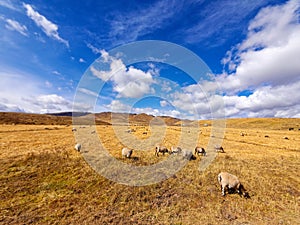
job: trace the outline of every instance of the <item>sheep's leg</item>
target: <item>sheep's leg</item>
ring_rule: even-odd
[[[225,196],[225,186],[221,185],[222,196]]]
[[[222,196],[225,196],[226,188],[228,188],[227,185],[223,185],[221,186],[222,188]]]

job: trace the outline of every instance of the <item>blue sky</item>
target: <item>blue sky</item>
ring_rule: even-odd
[[[99,94],[87,89],[83,90],[98,99],[92,108],[89,104],[81,109],[92,111],[113,111],[167,115],[184,118],[197,119],[211,118],[216,116],[235,117],[300,117],[300,29],[299,20],[300,4],[299,0],[241,1],[220,0],[214,1],[197,0],[177,1],[82,1],[74,0],[34,1],[0,0],[0,111],[15,111],[40,113],[70,111],[73,107],[73,100],[82,76],[88,72],[97,80],[106,83]],[[114,48],[133,42],[144,40],[158,40],[174,43],[191,51],[203,60],[212,73],[201,81],[192,79],[184,71],[161,62],[148,62],[126,65],[121,56],[110,55]],[[108,58],[106,67],[92,71],[92,64],[98,58],[104,62]],[[122,71],[106,80],[102,76],[108,76],[114,66],[125,67]]]

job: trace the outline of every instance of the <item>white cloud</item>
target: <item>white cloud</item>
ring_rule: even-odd
[[[272,6],[262,9],[252,21],[249,26],[249,30],[247,38],[241,44],[237,45],[233,52],[228,53],[228,57],[222,61],[228,63],[230,67],[236,69],[230,74],[225,74],[217,78],[223,89],[233,93],[249,88],[256,88],[263,85],[269,84],[273,86],[296,82],[299,78],[300,65],[298,61],[300,49],[300,25],[298,19],[299,2],[295,1],[289,1],[284,5]]]
[[[155,70],[151,69],[145,72],[132,66],[128,68],[124,64],[121,59],[118,59],[109,55],[106,51],[102,50],[101,55],[102,61],[109,64],[109,70],[107,71],[99,70],[92,66],[90,70],[95,76],[106,82],[109,80],[113,82],[113,90],[118,93],[118,97],[137,98],[141,97],[145,94],[154,92],[150,85],[154,83],[153,76],[153,71]]]
[[[299,117],[300,111],[300,70],[299,56],[300,48],[300,33],[299,14],[300,6],[298,1],[290,1],[280,5],[267,7],[261,10],[250,23],[248,29],[248,33],[246,39],[229,51],[223,61],[229,69],[230,73],[225,73],[216,77],[216,82],[204,82],[203,87],[208,93],[218,90],[216,83],[221,86],[223,93],[223,99],[226,105],[225,113],[227,117]],[[194,86],[185,87],[185,92],[177,94],[174,99],[174,104],[189,111],[191,107],[187,104],[188,98],[195,99],[197,103],[201,98],[201,93],[197,92]],[[203,110],[208,109],[203,102],[195,104],[198,111],[203,106]],[[238,96],[238,93],[251,90],[247,96]],[[207,98],[207,103],[211,102],[210,93]]]
[[[290,0],[290,1],[283,5],[271,6],[262,9],[255,17],[250,23],[248,29],[248,36],[246,40],[239,46],[240,50],[251,49],[258,47],[282,46],[287,44],[290,36],[294,34],[295,26],[299,26],[299,10],[299,1]]]
[[[55,70],[51,72],[56,75],[61,75],[61,73]]]
[[[200,119],[224,116],[224,112],[222,110],[224,105],[222,97],[218,96],[215,92],[215,89],[209,89],[205,90],[203,86],[207,85],[205,81],[204,84],[194,84],[184,87],[179,90],[177,90],[170,95],[170,102],[178,111],[185,112],[186,118],[193,119]],[[215,86],[217,85],[212,85]]]
[[[89,90],[85,88],[78,88],[78,92],[79,91],[85,94],[90,95],[94,97],[99,97],[99,96],[96,92]]]
[[[163,100],[161,102],[160,100],[160,105],[161,107],[165,107],[169,105],[169,103],[167,101]]]
[[[60,37],[58,31],[58,26],[52,22],[50,21],[44,16],[35,11],[31,5],[23,3],[24,8],[27,10],[27,16],[33,20],[36,24],[39,28],[40,27],[47,36],[52,38],[64,44],[68,47],[69,47],[69,45],[68,41]]]
[[[80,58],[79,61],[81,63],[85,63],[86,61],[82,58]]]
[[[51,88],[53,85],[51,82],[47,81],[45,81],[45,85],[47,88]]]
[[[16,5],[11,2],[13,1],[7,0],[1,0],[0,2],[0,6],[7,8],[14,11],[21,11]]]
[[[8,19],[6,19],[7,25],[6,23],[5,27],[10,30],[14,30],[25,36],[28,36],[27,29],[28,28],[24,25],[22,25],[18,22],[14,20]]]
[[[8,109],[18,109],[16,108],[22,109],[21,111],[31,112],[35,111],[36,108],[25,102],[21,100],[23,96],[31,96],[39,93],[39,86],[44,86],[44,84],[29,74],[13,69],[9,69],[2,66],[0,69],[0,75],[1,79],[0,86],[1,93],[2,109],[4,104]]]
[[[179,85],[175,86],[177,85],[173,82],[172,83],[166,80],[161,80],[163,81],[160,81],[161,90],[166,93],[170,92],[172,91],[172,87],[176,86],[175,87],[175,88]]]
[[[125,104],[118,100],[112,100],[110,104],[105,106],[111,111],[114,112],[129,112],[131,108],[130,106]]]
[[[151,89],[151,85],[154,81],[151,72],[145,72],[143,71],[130,66],[127,70],[122,73],[117,73],[117,74],[113,76],[114,84],[115,82],[114,90],[118,92],[119,93],[118,97],[138,98],[148,93],[153,93],[153,89]]]
[[[251,115],[253,117],[262,117],[267,116],[276,117],[280,116],[289,117],[297,117],[300,112],[300,90],[300,81],[290,85],[282,85],[274,87],[266,86],[256,89],[254,93],[248,96],[225,96],[224,99],[226,106],[226,113],[228,117],[235,116],[242,113],[246,116]]]
[[[133,107],[122,102],[123,101],[117,100],[112,100],[110,104],[104,106],[107,108],[105,109],[114,112],[123,112],[140,114],[143,113],[150,115],[157,116],[170,116],[178,118],[183,115],[182,113],[175,109],[171,110],[166,110],[148,107],[141,108]]]
[[[39,112],[42,113],[58,112],[69,111],[72,109],[72,102],[68,100],[61,96],[54,94],[50,94],[48,95],[40,95],[35,97],[29,98],[23,98],[24,101],[28,102],[33,105],[38,107],[39,108]]]
[[[87,43],[87,47],[91,49],[94,54],[101,54],[101,52],[102,50],[97,48],[91,44],[89,43]]]
[[[26,73],[23,71],[1,67],[0,70],[0,75],[1,79],[0,86],[1,93],[0,102],[0,111],[19,111],[31,113],[57,112],[62,111],[70,111],[72,108],[72,102],[64,97],[54,94],[50,94],[46,92],[45,86],[51,87],[52,84],[48,81],[43,81],[31,74]]]
[[[25,112],[25,110],[14,104],[7,103],[3,103],[2,100],[4,99],[0,99],[0,111],[3,112]]]
[[[169,116],[173,117],[178,118],[183,115],[177,110],[166,110],[153,108],[149,107],[144,107],[146,108],[133,108],[131,109],[131,113],[134,113],[139,114],[144,113],[149,115],[158,116]]]

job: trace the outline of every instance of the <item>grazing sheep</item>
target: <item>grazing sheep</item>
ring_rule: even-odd
[[[123,148],[122,151],[122,156],[126,158],[130,158],[133,152],[133,149]]]
[[[76,132],[78,130],[76,128],[72,128],[72,132]]]
[[[214,147],[216,152],[220,152],[224,153],[225,152],[222,146],[218,145],[214,145],[216,146]]]
[[[133,133],[137,131],[134,129],[129,129],[125,131],[128,133]]]
[[[196,146],[198,147],[195,147],[194,152],[195,155],[200,155],[201,153],[202,156],[206,156],[206,152],[204,148],[200,147]]]
[[[171,149],[170,154],[178,154],[182,152],[182,149],[179,147],[172,146]]]
[[[77,143],[75,146],[75,150],[77,150],[79,152],[81,149],[81,144]]]
[[[181,152],[183,158],[189,160],[195,159],[195,157],[192,152],[191,150],[187,150],[186,149],[182,150],[182,154]]]
[[[155,154],[158,158],[159,155],[159,152],[163,153],[163,156],[166,152],[167,153],[170,151],[164,146],[156,145],[155,150]]]
[[[239,195],[243,195],[246,198],[250,198],[249,194],[246,191],[244,187],[236,176],[226,172],[222,172],[218,174],[218,181],[221,186],[222,195],[225,196],[225,189],[229,190],[228,191],[228,193],[232,193],[236,191]]]

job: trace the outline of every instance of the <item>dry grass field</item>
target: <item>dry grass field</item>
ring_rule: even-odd
[[[109,180],[95,172],[85,161],[82,154],[74,150],[75,140],[71,125],[25,125],[8,123],[0,126],[0,224],[300,224],[300,119],[230,119],[227,123],[223,146],[226,153],[219,153],[211,165],[203,173],[198,170],[201,157],[188,162],[185,167],[169,179],[155,184],[139,187],[122,185]],[[121,159],[120,149],[124,146],[115,134],[115,130],[120,128],[107,125],[98,125],[96,133],[112,156],[123,162],[133,164],[137,166],[153,164],[169,156],[156,157],[153,151],[134,151],[132,159]],[[227,171],[238,176],[250,195],[250,199],[243,198],[236,194],[230,194],[223,197],[217,182],[217,174],[222,171]],[[176,143],[181,131],[179,126],[168,126],[163,141],[167,148]],[[201,133],[197,143],[205,148],[210,137],[211,126],[203,127],[204,122],[210,125],[210,121],[200,121]],[[137,125],[133,134],[138,140],[147,140],[153,133],[147,126]]]

